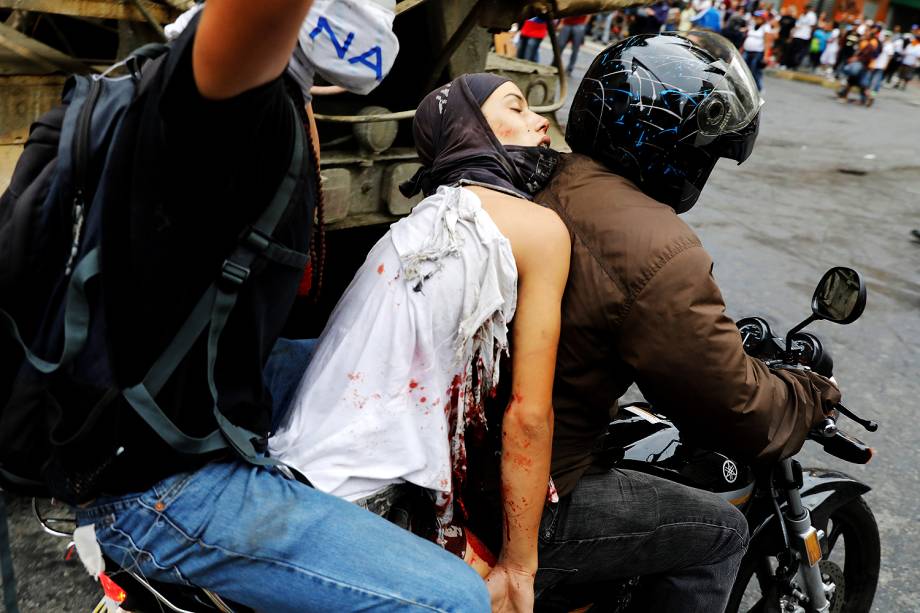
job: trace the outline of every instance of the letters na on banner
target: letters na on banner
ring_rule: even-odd
[[[335,48],[337,57],[341,60],[345,60],[350,47],[356,36],[356,32],[349,32],[342,43],[324,15],[320,16],[316,26],[310,33],[310,38],[314,40],[324,31]],[[382,51],[379,45],[375,45],[359,55],[354,56],[346,60],[350,64],[361,64],[374,71],[376,80],[381,81],[383,76],[382,65]]]

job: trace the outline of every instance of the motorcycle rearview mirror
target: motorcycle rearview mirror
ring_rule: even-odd
[[[851,268],[836,267],[827,271],[819,283],[813,296],[812,303],[812,311],[816,318],[840,324],[850,324],[860,317],[865,308],[867,295],[865,283],[860,274]]]
[[[811,323],[818,320],[823,320],[841,324],[850,324],[860,317],[865,308],[867,295],[865,282],[860,274],[851,268],[841,267],[834,267],[827,271],[818,284],[812,299],[812,315],[800,324],[789,331],[786,339],[787,351],[791,350],[792,337]]]

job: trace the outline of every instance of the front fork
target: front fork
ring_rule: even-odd
[[[795,550],[798,558],[798,575],[801,588],[804,589],[812,610],[818,613],[826,613],[830,608],[828,597],[832,594],[833,586],[824,585],[819,564],[822,558],[820,542],[824,535],[819,533],[812,524],[809,510],[803,506],[800,493],[802,482],[801,466],[792,459],[788,458],[781,461],[779,465],[788,504],[782,512],[790,547]]]

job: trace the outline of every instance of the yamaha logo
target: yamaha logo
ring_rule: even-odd
[[[730,460],[726,460],[723,465],[723,475],[726,482],[730,483],[734,483],[736,480],[738,475],[738,471],[735,463]]]

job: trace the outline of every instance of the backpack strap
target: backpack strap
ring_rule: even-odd
[[[8,313],[0,309],[0,327],[5,328],[20,346],[26,358],[35,369],[44,374],[50,374],[71,361],[83,348],[88,337],[90,315],[85,286],[88,281],[100,273],[100,261],[98,247],[86,254],[74,271],[67,289],[64,324],[64,347],[58,362],[51,362],[43,359],[34,354],[22,339],[15,321]]]
[[[303,129],[296,120],[298,111],[291,100],[295,139],[289,167],[272,200],[255,223],[243,233],[233,253],[224,261],[219,278],[206,290],[172,341],[150,369],[142,382],[123,391],[123,396],[142,419],[166,442],[179,452],[190,454],[203,454],[231,447],[246,461],[259,465],[275,465],[278,461],[264,456],[252,443],[259,435],[231,423],[220,411],[214,373],[220,337],[239,295],[239,290],[249,277],[254,263],[260,256],[281,264],[301,269],[306,265],[307,255],[283,247],[271,237],[289,205],[299,180],[304,160],[305,144]],[[212,410],[219,428],[205,437],[197,438],[186,435],[166,416],[154,398],[207,327],[208,331],[207,359],[208,381],[213,403]]]
[[[132,57],[140,58],[142,60],[153,60],[168,52],[169,46],[164,43],[153,42],[140,46],[129,54]]]
[[[12,561],[12,556],[5,501],[3,492],[0,490],[0,580],[3,586],[3,602],[6,613],[18,613],[15,576]]]

